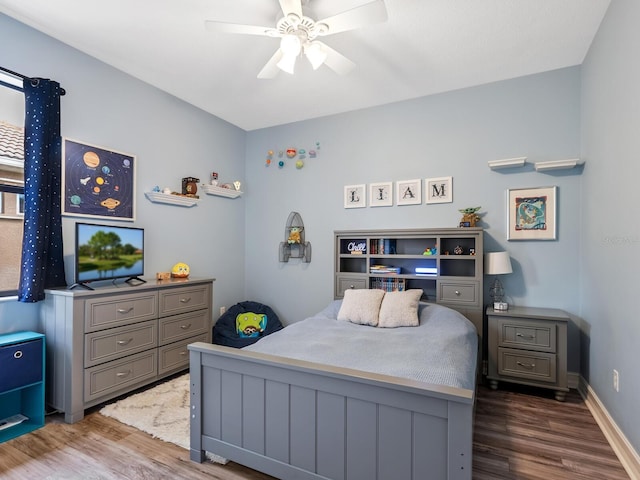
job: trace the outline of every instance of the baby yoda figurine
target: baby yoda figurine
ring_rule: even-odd
[[[480,220],[480,216],[476,212],[482,207],[473,207],[462,209],[458,209],[463,215],[459,225],[461,227],[475,227],[477,222]]]

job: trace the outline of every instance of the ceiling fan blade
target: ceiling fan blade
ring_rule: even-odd
[[[340,75],[345,75],[351,71],[356,67],[355,63],[350,60],[327,45],[321,42],[315,41],[321,44],[323,50],[327,55],[324,64],[335,72]]]
[[[280,36],[277,30],[271,27],[247,25],[213,21],[205,21],[205,29],[211,31],[238,34],[260,35],[274,37]]]
[[[280,5],[282,10],[285,17],[289,14],[292,13],[296,15],[300,18],[303,16],[302,11],[301,0],[279,0]]]
[[[274,78],[278,74],[279,70],[277,63],[282,59],[283,53],[281,49],[278,49],[275,53],[265,65],[259,73],[258,72],[257,78],[263,79],[267,79]]]
[[[329,35],[359,28],[368,25],[385,22],[388,18],[384,0],[376,0],[374,1],[318,21],[316,23],[328,25],[326,31],[321,33],[321,35]]]

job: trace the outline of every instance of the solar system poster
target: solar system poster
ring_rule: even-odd
[[[63,192],[62,207],[64,215],[86,216],[133,221],[135,217],[134,201],[135,197],[135,156],[83,143],[65,138],[63,142],[63,169],[62,188]]]

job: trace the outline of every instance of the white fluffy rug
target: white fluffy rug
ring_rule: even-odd
[[[112,418],[150,434],[154,437],[177,445],[189,451],[190,446],[189,431],[189,374],[185,374],[140,393],[132,395],[102,408],[99,413]],[[207,457],[212,461],[223,464],[227,462],[224,458],[207,452]]]

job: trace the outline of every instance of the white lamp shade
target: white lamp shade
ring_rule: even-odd
[[[327,53],[323,49],[321,44],[317,42],[313,42],[305,46],[305,54],[307,58],[311,64],[313,69],[315,70],[323,64],[327,57]]]
[[[302,47],[301,41],[298,36],[294,35],[284,35],[281,40],[280,47],[282,51],[284,56],[296,56],[300,54]]]
[[[493,252],[491,253],[486,253],[485,256],[484,267],[485,265],[485,273],[490,275],[494,275],[509,274],[513,272],[508,252]]]
[[[281,59],[277,64],[277,67],[283,71],[290,74],[294,74],[294,70],[297,56],[287,55],[283,55]]]

